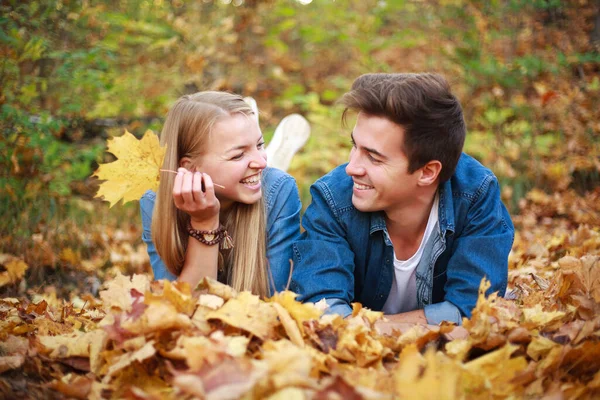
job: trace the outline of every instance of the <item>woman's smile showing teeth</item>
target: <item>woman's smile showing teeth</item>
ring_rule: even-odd
[[[262,172],[261,174],[260,172],[243,179],[239,182],[241,183],[248,187],[252,189],[255,189],[260,188],[261,184],[261,180]]]

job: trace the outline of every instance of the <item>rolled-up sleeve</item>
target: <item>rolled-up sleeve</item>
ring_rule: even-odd
[[[458,325],[462,325],[462,316],[460,310],[455,305],[448,301],[444,301],[444,302],[427,305],[424,307],[424,311],[426,319],[428,324],[437,325],[444,321],[452,322]]]
[[[276,291],[280,291],[285,290],[288,282],[291,269],[292,249],[292,244],[300,235],[300,215],[302,207],[297,186],[294,179],[289,175],[285,174],[278,178],[270,189],[269,203],[272,205],[268,208],[267,241],[267,257],[273,278]]]
[[[514,228],[507,210],[501,201],[499,185],[495,176],[489,176],[482,185],[476,197],[472,199],[467,216],[467,223],[453,243],[452,254],[448,263],[444,302],[431,305],[425,308],[425,313],[433,318],[430,323],[436,323],[440,320],[447,320],[459,323],[456,319],[456,308],[460,311],[461,316],[470,317],[478,298],[478,292],[481,281],[484,277],[490,281],[491,286],[486,293],[499,292],[501,296],[505,293],[508,277],[508,256],[514,240]]]
[[[152,218],[156,195],[153,191],[149,191],[144,194],[140,200],[140,210],[142,221],[142,225],[143,229],[142,234],[142,240],[146,243],[152,269],[155,280],[164,279],[172,281],[176,279],[176,276],[169,272],[156,250],[155,246],[152,239],[151,232]]]
[[[344,228],[333,212],[333,205],[328,203],[327,199],[333,198],[326,185],[321,182],[316,182],[311,188],[312,202],[303,216],[302,224],[305,229],[300,239],[293,243],[294,270],[293,271],[291,289],[300,295],[298,299],[302,301],[316,302],[324,298],[330,307],[329,312],[334,312],[346,317],[351,311],[350,303],[354,300],[354,254],[347,240]]]

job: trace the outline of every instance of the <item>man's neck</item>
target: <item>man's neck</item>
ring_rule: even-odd
[[[401,252],[396,247],[418,247],[421,241],[429,219],[429,217],[435,198],[437,187],[435,187],[416,195],[414,199],[410,204],[400,205],[396,208],[390,210],[386,210],[386,226],[395,248],[396,252]]]

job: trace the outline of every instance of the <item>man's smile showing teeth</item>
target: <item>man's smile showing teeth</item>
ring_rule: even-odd
[[[373,189],[373,186],[370,186],[362,184],[355,182],[354,183],[354,188],[360,190],[366,190]]]

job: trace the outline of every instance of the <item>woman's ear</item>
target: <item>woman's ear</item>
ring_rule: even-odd
[[[435,183],[442,169],[442,165],[440,161],[436,160],[430,161],[421,168],[421,175],[418,183],[422,186],[426,186],[431,185]]]
[[[180,168],[184,168],[194,173],[196,168],[192,161],[191,158],[187,157],[182,157],[179,162],[179,166]]]

